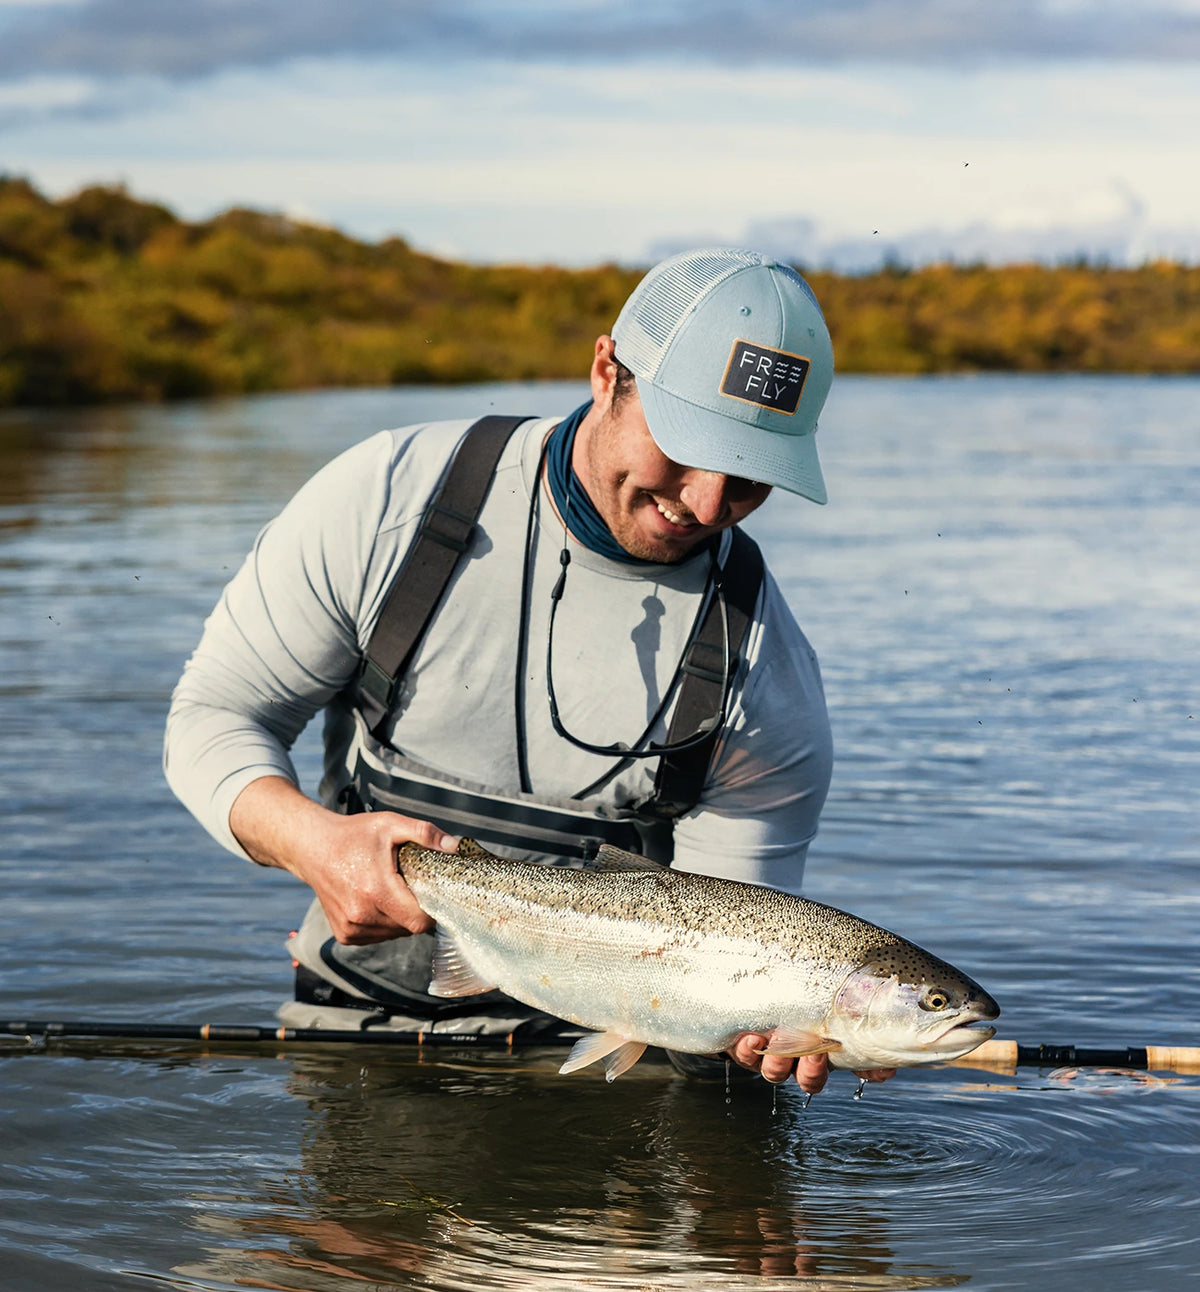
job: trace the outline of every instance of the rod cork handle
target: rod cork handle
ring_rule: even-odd
[[[950,1066],[966,1066],[1011,1072],[1015,1072],[1019,1062],[1019,1045],[1015,1040],[991,1039],[982,1043],[966,1055],[950,1061]]]
[[[1171,1071],[1182,1073],[1200,1073],[1200,1048],[1194,1047],[1164,1046],[1146,1046],[1147,1069]]]

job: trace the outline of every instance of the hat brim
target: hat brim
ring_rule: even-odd
[[[813,434],[797,435],[758,426],[691,403],[646,381],[636,383],[647,425],[656,444],[666,456],[681,465],[769,484],[822,504],[828,501]]]

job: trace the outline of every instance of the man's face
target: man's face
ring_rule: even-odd
[[[610,402],[601,411],[593,432],[582,443],[577,440],[573,466],[617,542],[631,555],[656,562],[673,563],[683,559],[707,538],[741,521],[765,501],[771,486],[679,465],[663,455],[648,430],[639,397],[631,392],[614,408]]]

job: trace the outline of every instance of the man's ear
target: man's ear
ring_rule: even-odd
[[[595,407],[603,412],[607,412],[611,405],[617,381],[617,366],[615,356],[615,346],[612,336],[605,334],[598,337],[595,343],[594,356],[590,374],[592,397]]]

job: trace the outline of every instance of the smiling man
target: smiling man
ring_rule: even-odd
[[[632,372],[616,359],[614,341],[609,335],[598,338],[592,376],[594,401],[579,427],[571,461],[580,485],[606,523],[613,538],[627,555],[649,562],[672,563],[684,558],[703,542],[740,521],[763,503],[772,485],[674,462],[662,452],[648,427]]]
[[[368,438],[322,469],[265,529],[216,608],[173,696],[164,763],[173,790],[217,839],[236,854],[292,872],[316,895],[290,950],[298,963],[297,998],[280,1012],[292,1024],[355,1026],[363,1011],[386,1011],[395,1027],[455,1017],[458,1027],[509,1026],[522,1010],[496,994],[449,1003],[430,995],[431,923],[396,870],[396,849],[406,841],[448,849],[465,833],[502,855],[584,865],[605,842],[690,870],[798,891],[830,777],[832,745],[816,659],[753,544],[737,527],[776,487],[823,503],[826,498],[813,435],[834,371],[829,336],[814,295],[798,273],[752,251],[716,248],[677,255],[649,272],[593,352],[590,401],[565,418],[495,418],[414,426]],[[324,709],[326,762],[319,803],[302,792],[287,751],[308,720]],[[734,1057],[774,1081],[795,1074],[808,1091],[824,1083],[824,1059],[760,1058],[761,1038],[743,1038]]]

